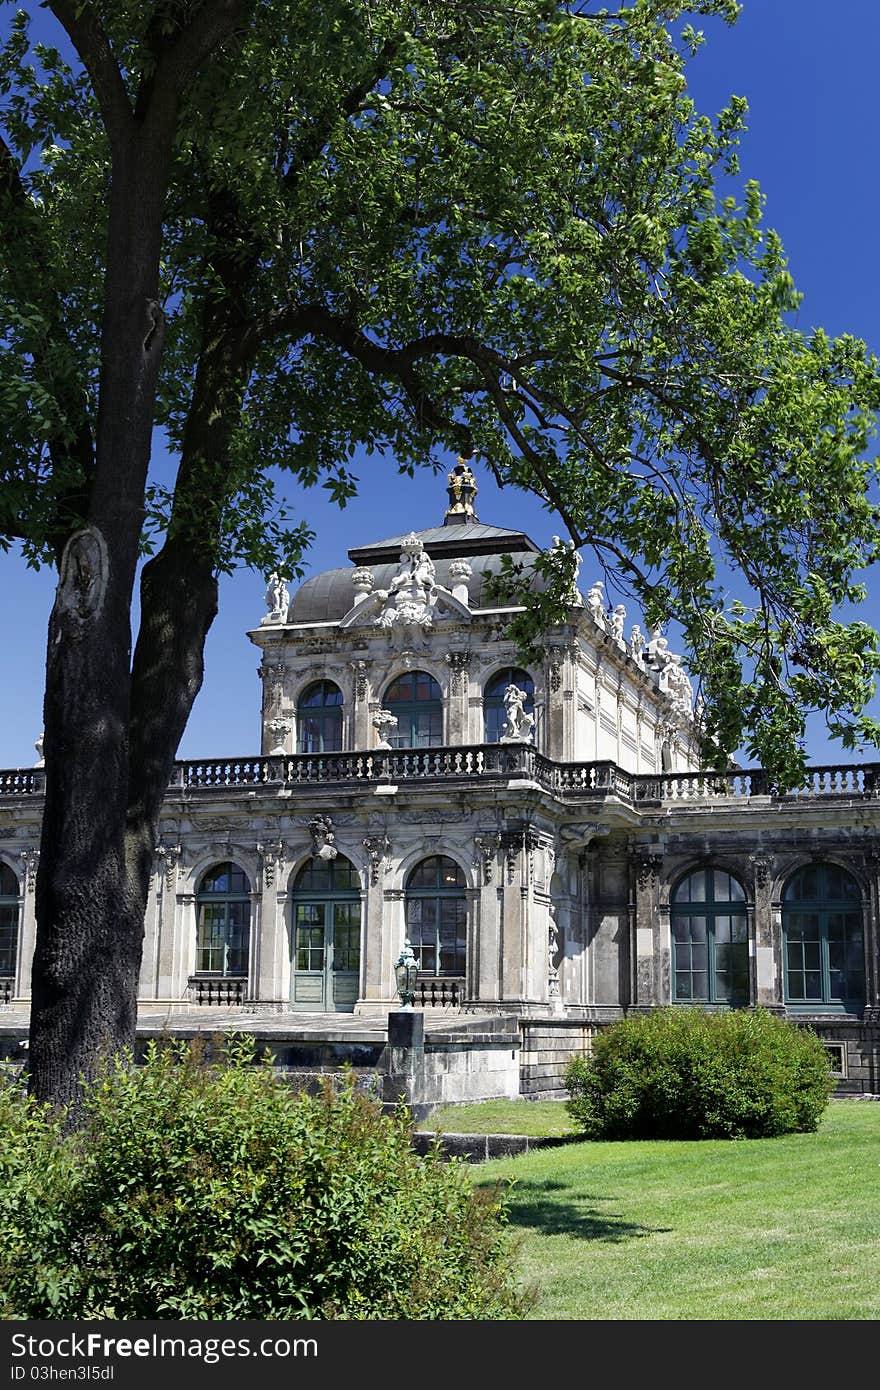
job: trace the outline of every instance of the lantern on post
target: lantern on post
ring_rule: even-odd
[[[403,944],[403,948],[394,966],[398,993],[400,997],[402,1008],[413,1008],[415,999],[415,985],[418,972],[418,963],[413,953],[411,943],[407,937]]]

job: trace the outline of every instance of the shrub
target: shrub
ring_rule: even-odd
[[[809,1029],[787,1022],[762,1009],[712,1013],[693,1007],[671,1007],[623,1019],[602,1030],[594,1040],[591,1058],[575,1058],[567,1068],[568,1111],[588,1139],[680,1139],[762,1137],[815,1130],[833,1087],[829,1059],[817,1036]]]
[[[152,1046],[141,1068],[122,1058],[87,1093],[85,1128],[65,1135],[50,1114],[12,1088],[0,1089],[0,1312],[8,1318],[50,1319],[492,1319],[521,1317],[526,1303],[516,1284],[502,1201],[497,1194],[474,1192],[464,1165],[414,1154],[407,1111],[388,1117],[350,1081],[315,1096],[297,1095],[267,1067],[252,1065],[252,1043],[232,1042],[222,1065],[208,1066],[192,1049],[180,1045]]]

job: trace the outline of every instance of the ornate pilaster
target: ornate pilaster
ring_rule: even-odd
[[[450,694],[455,695],[463,695],[467,693],[467,674],[472,654],[467,650],[448,651],[445,659],[451,670],[450,686]]]
[[[450,670],[450,699],[448,709],[448,742],[455,744],[466,744],[480,739],[473,739],[472,730],[468,728],[469,707],[467,701],[469,690],[468,672],[472,654],[466,649],[447,652],[445,658]]]
[[[538,833],[532,826],[506,831],[500,836],[504,851],[508,885],[514,884],[517,862],[522,852],[527,856],[523,878],[529,881],[533,878],[535,863],[534,854],[541,840]]]
[[[869,898],[866,915],[866,1003],[864,1018],[866,1023],[880,1024],[880,849],[874,848],[866,853],[866,866],[870,883]]]
[[[501,846],[502,838],[500,832],[491,832],[475,836],[474,841],[475,852],[473,862],[475,867],[482,870],[482,883],[487,886],[492,883],[493,872],[497,859],[498,852]]]
[[[647,848],[636,849],[635,930],[633,982],[634,1002],[640,1005],[656,1005],[668,1002],[662,984],[663,976],[661,951],[665,947],[667,960],[669,955],[668,920],[665,924],[666,930],[661,930],[659,903],[659,892],[663,863],[662,855]]]
[[[750,997],[755,1004],[770,1009],[781,1009],[782,947],[781,930],[775,931],[773,905],[771,899],[774,861],[772,855],[758,851],[749,856],[753,879],[754,913],[750,925],[754,939],[754,953]]]
[[[37,869],[40,856],[39,848],[26,848],[19,853],[23,865],[24,877],[24,892],[33,894],[35,887]]]
[[[270,890],[276,886],[276,880],[281,878],[284,862],[284,844],[280,841],[257,842],[256,850],[261,859],[264,885],[266,889]]]
[[[359,659],[350,663],[353,674],[353,692],[355,703],[360,704],[368,700],[368,685],[367,664],[365,660]]]
[[[164,878],[164,889],[169,892],[173,890],[176,872],[181,859],[182,849],[179,844],[169,845],[161,843],[156,846],[155,853],[162,867],[159,888],[160,895],[162,891],[162,878]]]
[[[371,886],[377,886],[383,873],[387,870],[387,862],[391,847],[391,842],[387,834],[377,834],[363,838],[362,842],[369,859],[370,882]]]

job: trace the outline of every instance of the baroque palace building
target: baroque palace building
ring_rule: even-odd
[[[813,768],[804,788],[779,796],[759,771],[699,771],[692,683],[660,632],[626,631],[623,605],[608,611],[601,583],[571,593],[566,620],[547,633],[541,665],[523,666],[507,631],[513,609],[494,604],[486,583],[507,557],[529,571],[541,551],[525,534],[478,522],[473,474],[460,462],[449,476],[449,502],[442,525],[350,549],[350,565],[311,577],[293,594],[273,575],[262,622],[248,635],[260,652],[262,748],[259,756],[179,762],[167,793],[148,908],[140,991],[143,1003],[173,1009],[216,1006],[253,1013],[382,1015],[396,1006],[395,963],[407,938],[418,962],[417,1005],[430,1013],[512,1015],[551,1045],[557,1084],[563,1057],[586,1046],[592,1030],[626,1011],[679,1003],[719,1009],[758,1004],[817,1028],[830,1049],[842,1091],[880,1092],[880,764]],[[0,999],[13,1006],[28,997],[42,782],[40,766],[0,773]],[[523,1092],[541,1093],[540,1066]]]

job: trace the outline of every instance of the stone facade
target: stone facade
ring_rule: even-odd
[[[799,792],[777,796],[759,771],[709,775],[698,770],[692,684],[660,631],[625,633],[623,604],[607,612],[602,584],[573,591],[566,619],[546,635],[543,663],[525,668],[506,632],[512,609],[492,600],[490,580],[506,554],[528,571],[540,552],[524,534],[479,524],[473,511],[474,480],[462,464],[452,475],[445,525],[350,550],[351,566],[314,577],[290,596],[281,577],[269,581],[266,615],[248,636],[260,652],[261,752],[250,759],[179,762],[166,799],[149,902],[140,990],[143,1003],[169,1010],[221,1004],[253,1013],[385,1013],[397,1000],[394,965],[408,937],[420,960],[416,1004],[457,1018],[492,1013],[520,1019],[519,1072],[523,1094],[559,1094],[566,1057],[588,1048],[595,1028],[629,1010],[677,1002],[761,1004],[816,1027],[835,1050],[842,1090],[878,1091],[880,859],[880,768],[874,764],[815,770]],[[42,786],[41,767],[0,773],[0,1003],[26,1000],[34,935],[34,894]]]

